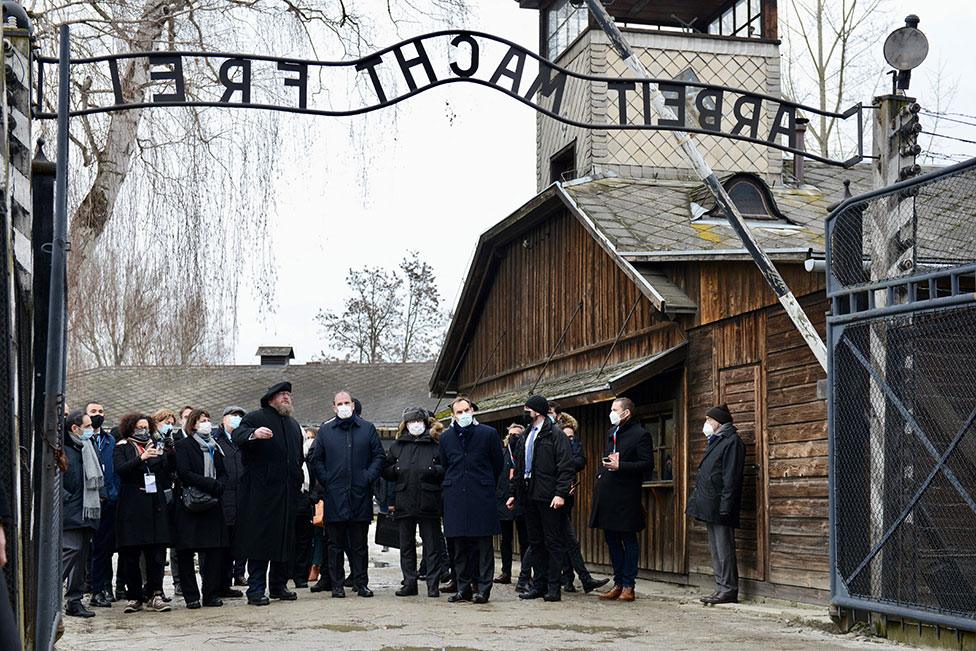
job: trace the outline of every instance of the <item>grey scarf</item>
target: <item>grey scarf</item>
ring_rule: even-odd
[[[210,478],[216,479],[216,473],[214,461],[214,455],[218,452],[222,454],[222,450],[219,448],[211,435],[204,437],[198,433],[194,433],[193,437],[197,442],[203,452],[204,470],[204,476]]]
[[[81,446],[81,451],[84,480],[83,505],[83,518],[90,520],[100,520],[100,490],[104,485],[104,478],[99,458],[91,439],[83,441],[73,433],[69,432],[70,437],[75,444]]]

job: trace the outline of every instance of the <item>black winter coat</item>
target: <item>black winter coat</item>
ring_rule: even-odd
[[[504,464],[501,438],[495,429],[487,425],[473,424],[465,428],[459,428],[456,423],[441,433],[439,441],[440,457],[445,474],[442,484],[444,508],[444,533],[446,538],[465,537],[482,537],[498,535],[500,531],[495,495],[496,487]]]
[[[502,472],[499,477],[496,492],[496,497],[499,519],[503,521],[511,521],[524,515],[524,510],[521,502],[517,501],[513,510],[509,510],[506,505],[511,493],[512,482],[516,466],[514,452],[519,445],[520,437],[510,435],[508,445],[503,447],[503,456],[504,462]]]
[[[653,446],[650,434],[638,423],[631,419],[621,425],[617,433],[616,450],[619,454],[619,469],[615,471],[606,470],[601,464],[594,492],[589,527],[618,532],[635,532],[643,530],[646,525],[646,516],[642,502],[642,486],[645,475],[654,470]],[[613,432],[618,428],[612,427],[608,432],[604,458],[614,451]]]
[[[384,479],[395,485],[394,500],[390,505],[395,507],[394,515],[397,519],[406,517],[425,518],[439,518],[442,512],[442,500],[441,483],[444,473],[440,464],[438,443],[430,435],[429,430],[416,438],[408,432],[403,431],[388,451],[383,472]]]
[[[191,512],[183,505],[182,488],[191,486],[219,499],[224,495],[227,476],[223,456],[219,449],[215,450],[214,459],[216,478],[205,477],[203,451],[193,437],[186,437],[175,444],[175,463],[177,478],[177,484],[174,490],[175,501],[173,546],[177,549],[186,550],[197,550],[228,547],[229,543],[228,531],[224,519],[224,514],[220,504],[211,509],[200,512]]]
[[[100,521],[83,518],[83,498],[85,489],[82,450],[66,433],[64,443],[64,452],[67,459],[67,468],[62,476],[62,521],[64,530],[83,529],[97,530]],[[105,492],[104,486],[100,491],[103,500]]]
[[[738,527],[740,523],[741,500],[745,457],[745,446],[733,424],[726,424],[710,439],[704,455],[699,465],[694,488],[688,500],[686,511],[687,515],[705,522]]]
[[[354,415],[347,419],[335,418],[322,424],[316,434],[311,463],[312,474],[323,485],[325,496],[324,514],[326,522],[370,522],[373,516],[373,483],[379,477],[385,462],[385,453],[374,425]]]
[[[544,502],[548,505],[556,495],[568,501],[575,475],[573,456],[569,439],[558,426],[546,417],[535,439],[533,456],[532,475],[527,481],[525,478],[526,450],[531,434],[532,426],[528,427],[516,451],[516,467],[510,495],[517,501],[528,500]]]
[[[577,474],[586,468],[587,462],[587,458],[580,442],[578,438],[574,436],[573,438],[566,437],[569,441],[572,454],[574,471]],[[575,494],[571,494],[566,503],[566,508],[571,510],[575,507],[576,499]],[[577,481],[574,476],[574,483]]]
[[[226,477],[224,483],[224,492],[221,497],[221,502],[225,524],[229,526],[235,526],[239,504],[239,488],[243,470],[242,456],[240,448],[221,427],[213,434],[223,454],[223,464],[226,471]]]
[[[120,481],[116,520],[116,544],[118,548],[133,546],[169,545],[171,540],[170,523],[170,510],[167,506],[164,493],[171,485],[170,478],[173,455],[169,453],[144,461],[134,442],[124,439],[116,444],[113,461],[115,471]],[[157,493],[146,493],[144,477],[147,471],[155,476]]]
[[[301,469],[303,448],[302,429],[297,420],[289,416],[282,416],[269,405],[247,414],[232,435],[240,448],[243,472],[239,486],[238,510],[234,538],[234,556],[241,558],[276,561],[286,561],[292,558],[295,546],[294,537],[299,496],[304,477]],[[248,438],[260,427],[272,429],[273,437],[265,440]]]

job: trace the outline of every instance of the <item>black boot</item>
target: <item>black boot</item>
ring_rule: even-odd
[[[330,579],[326,575],[322,575],[315,584],[311,585],[309,589],[312,593],[332,591],[332,583]]]
[[[418,587],[417,583],[406,583],[399,589],[394,594],[399,597],[414,596],[418,595]]]
[[[609,583],[609,577],[601,580],[595,580],[592,576],[588,576],[581,579],[582,586],[585,593],[589,593],[596,589],[604,586]]]

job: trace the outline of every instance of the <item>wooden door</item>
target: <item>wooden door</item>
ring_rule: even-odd
[[[739,434],[746,446],[746,456],[742,499],[741,526],[736,532],[736,539],[739,575],[744,577],[762,581],[766,580],[766,568],[768,529],[766,509],[766,459],[764,439],[761,366],[756,363],[719,370],[719,403],[726,403],[732,414]]]

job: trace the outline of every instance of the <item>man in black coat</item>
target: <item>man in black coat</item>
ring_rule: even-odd
[[[708,443],[697,473],[694,490],[689,498],[686,514],[706,523],[716,586],[714,593],[701,599],[704,604],[737,603],[738,589],[738,578],[735,541],[735,530],[739,525],[745,454],[745,446],[738,434],[728,406],[724,404],[707,410],[703,432],[708,438]]]
[[[225,486],[221,501],[224,516],[232,546],[233,543],[239,506],[239,488],[243,467],[240,447],[233,441],[233,433],[240,425],[247,412],[240,406],[228,406],[224,410],[220,428],[214,433],[214,438],[223,455],[223,461],[226,471]],[[237,557],[230,551],[223,556],[222,578],[220,598],[241,598],[244,594],[232,587],[234,583],[243,584],[246,559]]]
[[[449,602],[471,601],[481,604],[489,602],[494,570],[493,536],[501,533],[495,495],[495,489],[504,464],[501,438],[495,429],[476,422],[474,405],[467,397],[457,396],[451,404],[453,423],[441,435],[439,441],[439,455],[445,474],[442,484],[444,508],[444,534],[453,546],[453,553],[458,582],[458,592],[450,597]],[[472,593],[473,583],[477,591]]]
[[[248,559],[248,603],[252,605],[268,605],[269,599],[265,592],[270,582],[270,598],[296,600],[298,594],[285,588],[294,547],[294,525],[302,480],[302,428],[293,417],[292,386],[290,382],[281,382],[271,387],[261,399],[261,408],[247,414],[232,435],[241,450],[243,473],[240,483],[234,547],[234,556]]]
[[[611,424],[601,465],[594,492],[589,527],[604,530],[614,574],[614,587],[599,598],[607,600],[633,601],[636,597],[635,590],[639,550],[637,533],[645,528],[646,520],[642,502],[642,486],[645,476],[654,471],[653,446],[650,435],[634,418],[634,402],[622,396],[612,403],[610,415]]]
[[[549,403],[543,396],[534,395],[525,402],[525,410],[531,422],[524,444],[519,446],[508,508],[514,509],[516,502],[521,501],[525,510],[526,523],[532,554],[533,571],[536,579],[532,589],[519,595],[521,599],[536,599],[542,596],[545,601],[561,601],[561,574],[566,552],[562,510],[569,498],[575,474],[569,441],[555,422],[549,418]]]
[[[323,488],[325,496],[324,512],[325,524],[329,539],[328,561],[333,597],[344,597],[344,555],[349,557],[353,586],[360,597],[372,597],[373,593],[368,586],[368,529],[373,516],[373,483],[379,477],[385,462],[385,453],[374,425],[356,415],[353,400],[348,391],[339,391],[334,398],[333,407],[336,417],[322,424],[316,434],[311,463],[312,472]]]

